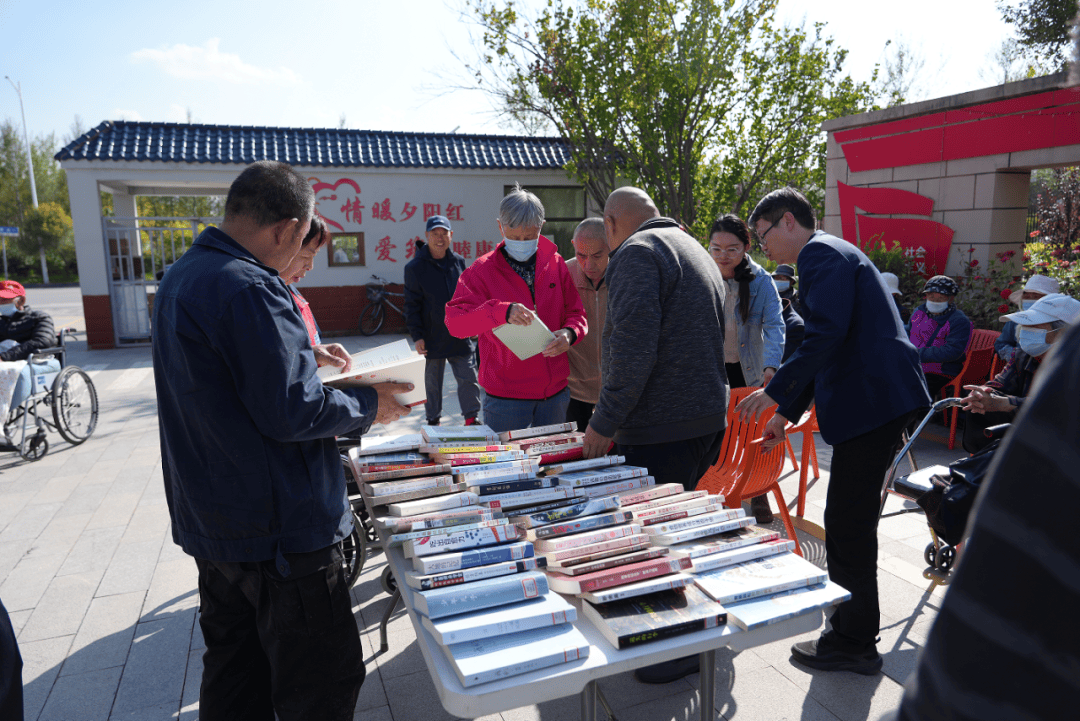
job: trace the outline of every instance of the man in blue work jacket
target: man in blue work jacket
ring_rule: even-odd
[[[805,336],[800,348],[784,363],[768,385],[745,399],[738,409],[746,417],[778,404],[777,412],[766,425],[764,449],[783,443],[785,423],[798,418],[815,401],[823,440],[833,446],[825,519],[827,561],[830,579],[850,592],[852,599],[839,605],[831,618],[831,629],[816,640],[795,644],[791,654],[797,662],[821,670],[847,670],[872,676],[880,671],[883,662],[875,647],[880,624],[877,585],[877,524],[882,482],[898,448],[901,434],[913,414],[931,404],[916,351],[907,339],[897,310],[877,269],[855,245],[815,229],[814,208],[793,188],[781,188],[761,199],[749,221],[770,260],[798,265]]]
[[[200,623],[206,644],[199,713],[204,721],[262,719],[351,719],[365,672],[339,545],[353,527],[335,435],[365,431],[374,422],[389,422],[409,412],[392,397],[412,386],[393,384],[339,391],[324,386],[316,376],[317,357],[348,356],[340,347],[312,348],[302,317],[279,274],[294,258],[309,227],[315,200],[309,183],[286,164],[264,161],[247,167],[231,185],[221,228],[208,227],[164,276],[155,300],[152,340],[164,479],[174,541],[195,558],[199,573]]]

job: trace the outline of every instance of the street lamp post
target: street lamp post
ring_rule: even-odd
[[[25,109],[21,92],[21,82],[17,84],[8,76],[5,77],[16,91],[20,102],[20,107],[24,130],[24,139],[28,164],[31,189],[32,202],[35,209],[38,207],[38,200],[31,147],[28,135],[27,125],[25,115]],[[44,284],[49,282],[47,263],[43,245],[40,249],[40,257]]]

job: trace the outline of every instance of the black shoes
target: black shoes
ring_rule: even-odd
[[[875,675],[881,671],[883,664],[882,658],[873,647],[868,651],[860,653],[848,652],[833,648],[828,643],[820,639],[793,644],[791,648],[792,658],[799,663],[810,668],[827,671],[849,671],[867,676]]]
[[[764,494],[751,498],[751,512],[754,516],[757,524],[768,524],[773,522],[774,518],[768,499],[767,495]]]
[[[699,656],[695,655],[640,668],[634,671],[634,677],[641,682],[651,684],[662,684],[669,683],[699,671]]]

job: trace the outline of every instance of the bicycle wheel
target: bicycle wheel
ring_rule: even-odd
[[[378,332],[381,328],[385,319],[385,312],[382,303],[372,303],[365,308],[361,315],[359,323],[359,328],[362,335],[368,336],[373,335]]]
[[[342,545],[343,559],[347,585],[351,588],[359,577],[366,559],[366,533],[354,511],[353,516],[353,529],[349,537],[344,540]]]
[[[63,438],[73,445],[81,444],[95,431],[98,415],[98,399],[93,382],[83,370],[75,366],[68,366],[61,371],[54,381],[52,392],[52,407],[54,420],[58,431]]]

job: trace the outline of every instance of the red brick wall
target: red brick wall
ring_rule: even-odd
[[[109,295],[82,295],[88,349],[111,349],[115,347],[114,331],[111,310],[111,301]]]
[[[308,303],[323,335],[327,336],[359,334],[359,318],[367,303],[366,286],[341,286],[339,287],[316,287],[302,288],[301,291]],[[386,319],[380,333],[403,333],[406,329],[404,317],[386,306]],[[404,298],[391,296],[390,301],[404,311]],[[403,286],[398,284],[387,285],[387,291],[403,293]]]

